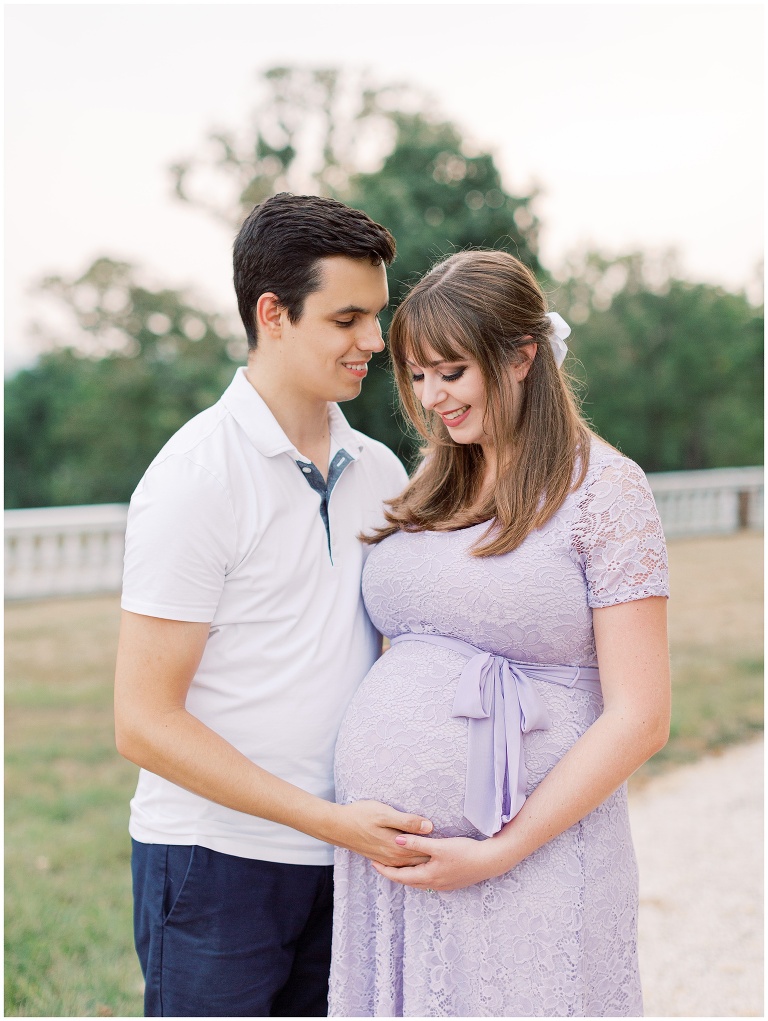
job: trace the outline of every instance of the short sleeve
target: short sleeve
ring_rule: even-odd
[[[661,523],[648,482],[640,468],[628,458],[617,457],[590,472],[578,500],[578,509],[573,523],[572,544],[586,577],[588,606],[596,608],[657,596],[669,596],[667,552]]]
[[[233,566],[236,546],[236,521],[226,490],[210,472],[183,455],[172,455],[149,469],[132,497],[127,524],[122,607],[135,613],[191,622],[210,622],[214,617],[227,573]]]

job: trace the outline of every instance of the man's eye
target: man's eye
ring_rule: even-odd
[[[336,321],[337,325],[343,328],[349,328],[356,320],[352,319],[347,321]]]

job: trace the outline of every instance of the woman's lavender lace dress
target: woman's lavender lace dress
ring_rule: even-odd
[[[501,877],[450,893],[427,893],[382,879],[366,859],[345,850],[336,850],[334,939],[329,1014],[338,1016],[638,1016],[643,1012],[636,948],[637,875],[624,786],[596,810]],[[603,444],[594,442],[588,477],[550,522],[510,554],[481,560],[467,554],[485,526],[456,531],[392,535],[372,550],[363,576],[364,596],[373,622],[389,637],[408,632],[448,635],[517,661],[552,664],[596,665],[591,609],[668,593],[665,546],[656,508],[640,468]],[[454,651],[411,640],[394,646],[374,666],[353,698],[340,731],[336,753],[337,799],[342,803],[371,798],[432,819],[435,836],[480,836],[463,818],[468,720],[451,717],[456,684],[467,659]],[[550,729],[525,734],[523,745],[530,792],[602,711],[600,695],[539,680],[535,683],[552,721]]]

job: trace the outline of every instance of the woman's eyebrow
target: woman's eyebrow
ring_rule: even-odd
[[[440,365],[451,364],[458,364],[464,360],[459,358],[460,359],[439,359],[434,361],[430,361],[423,363],[428,367],[436,367]],[[416,363],[406,358],[406,364],[412,367],[423,367],[422,363]]]

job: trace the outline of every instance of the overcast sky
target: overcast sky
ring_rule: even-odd
[[[510,191],[539,187],[543,263],[556,268],[570,249],[587,244],[611,251],[678,249],[685,275],[738,289],[749,282],[762,255],[763,139],[763,9],[761,4],[535,4],[252,4],[6,5],[6,365],[9,370],[30,359],[33,350],[24,325],[37,313],[28,288],[45,273],[78,274],[101,253],[138,263],[160,284],[191,286],[210,305],[232,314],[230,236],[224,228],[170,198],[167,166],[199,149],[207,131],[215,126],[241,126],[257,100],[256,73],[277,64],[368,69],[381,84],[404,79],[431,92],[441,112],[479,146],[494,153]]]

